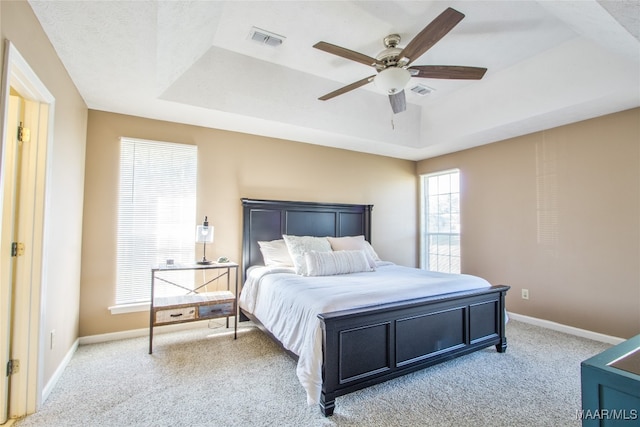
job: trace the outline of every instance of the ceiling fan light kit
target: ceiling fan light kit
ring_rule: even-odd
[[[387,94],[391,95],[402,91],[410,79],[411,75],[407,69],[402,68],[390,67],[382,70],[379,74],[374,77],[374,84]]]
[[[313,47],[335,55],[367,65],[375,68],[378,74],[363,79],[336,90],[319,98],[324,101],[358,88],[373,81],[375,85],[388,95],[394,115],[407,109],[404,89],[411,78],[459,79],[480,80],[484,75],[487,68],[460,66],[426,65],[410,67],[411,63],[421,56],[449,32],[464,18],[464,14],[452,8],[448,8],[431,22],[403,48],[397,47],[401,39],[399,34],[392,34],[385,37],[383,41],[386,48],[374,58],[348,49],[325,42],[318,42]]]

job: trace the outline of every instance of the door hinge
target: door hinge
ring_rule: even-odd
[[[18,359],[12,359],[7,362],[6,376],[9,376],[18,373],[19,371],[20,364]]]
[[[18,141],[23,142],[29,142],[30,140],[30,129],[22,126],[23,122],[20,122],[20,124],[18,128]]]
[[[12,242],[11,249],[11,257],[15,257],[24,255],[25,247],[24,243],[18,242]]]

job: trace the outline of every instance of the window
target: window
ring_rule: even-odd
[[[422,176],[422,210],[423,214],[422,223],[423,235],[421,267],[429,270],[450,273],[461,273],[460,244],[460,208],[459,185],[459,170],[453,170]]]
[[[117,267],[116,304],[129,304],[150,301],[150,268],[173,258],[175,263],[193,264],[195,257],[196,194],[197,160],[197,146],[122,138],[121,143],[117,241]],[[159,295],[170,293],[170,286],[155,288]]]

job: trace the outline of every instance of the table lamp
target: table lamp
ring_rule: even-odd
[[[208,220],[206,215],[202,225],[198,225],[196,229],[196,243],[203,243],[203,256],[202,260],[197,262],[199,264],[210,264],[213,262],[206,259],[206,243],[212,243],[214,239],[214,227],[209,225]]]

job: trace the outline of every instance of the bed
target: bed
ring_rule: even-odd
[[[432,273],[427,279],[425,270],[411,269],[376,259],[370,271],[360,270],[349,274],[329,275],[297,274],[286,267],[265,266],[260,244],[298,236],[332,238],[334,242],[363,236],[370,250],[372,205],[299,202],[243,199],[243,242],[242,265],[244,284],[239,301],[240,321],[251,320],[298,361],[297,374],[307,393],[308,404],[317,403],[325,416],[333,415],[336,397],[466,354],[492,346],[502,353],[506,351],[507,341],[505,334],[505,299],[509,286],[492,286],[483,279],[473,276]],[[364,299],[358,297],[362,279],[389,285],[380,287],[394,292],[367,292]],[[435,289],[427,293],[417,293],[415,279],[436,282]],[[339,289],[338,293],[325,300],[317,293],[320,287]],[[298,300],[310,301],[311,308],[298,308]],[[275,308],[279,301],[285,301],[284,308]],[[371,261],[368,251],[360,251],[367,255],[366,263]],[[291,333],[286,324],[295,325]]]

